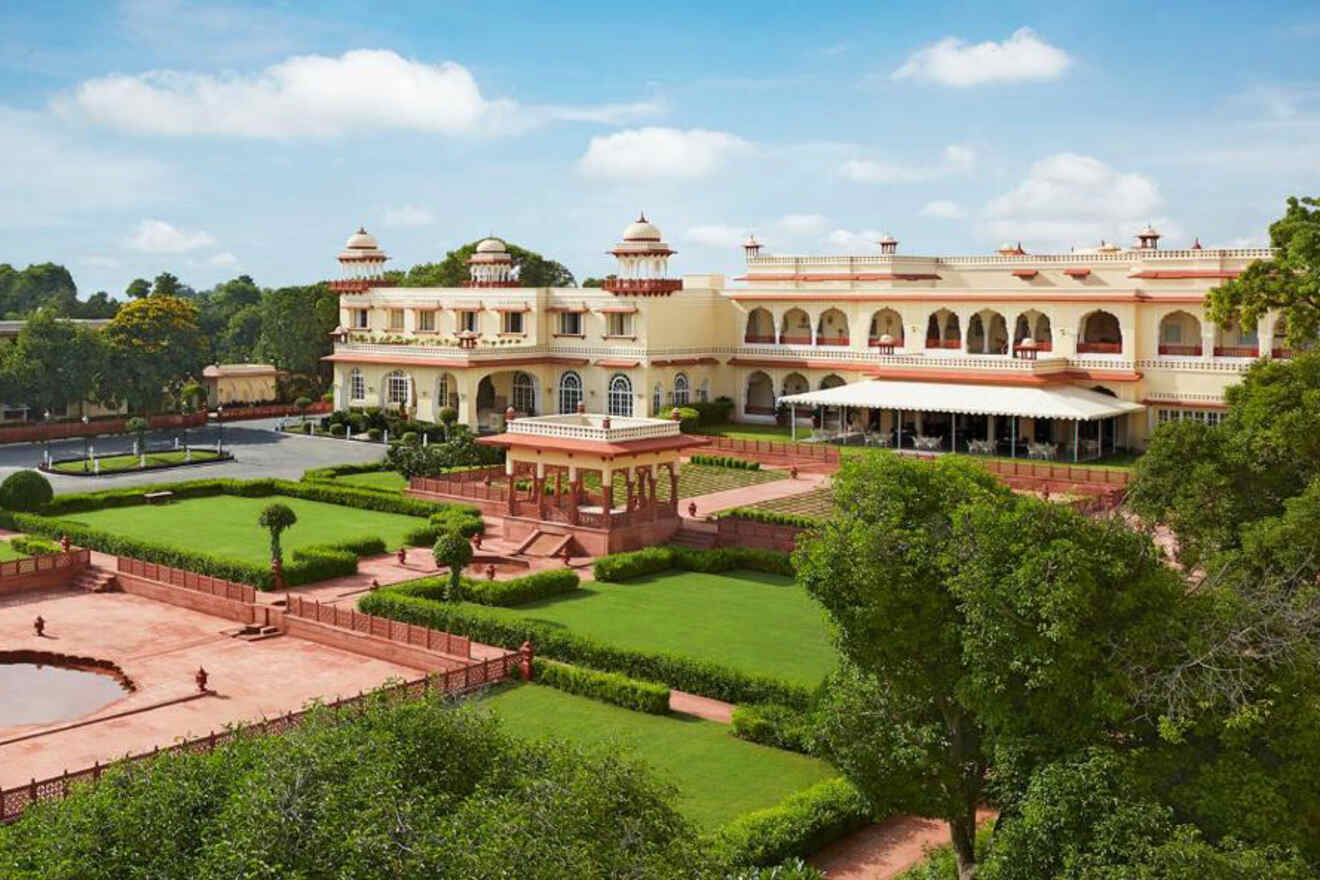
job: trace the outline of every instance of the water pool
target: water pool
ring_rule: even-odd
[[[71,665],[61,665],[62,661],[56,659],[43,662],[0,660],[0,728],[17,725],[44,724],[75,719],[95,711],[125,695],[130,688],[128,684],[109,670],[95,671]]]

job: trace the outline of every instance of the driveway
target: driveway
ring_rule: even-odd
[[[223,427],[224,448],[235,456],[234,461],[190,467],[95,477],[46,474],[56,492],[81,492],[142,484],[212,478],[252,479],[266,477],[297,480],[306,469],[343,463],[375,461],[384,455],[384,445],[334,439],[275,433],[276,418],[249,421],[226,423]],[[17,470],[37,467],[43,456],[43,444],[39,442],[0,445],[0,479]],[[133,436],[107,436],[93,439],[97,455],[132,452]],[[83,439],[67,439],[50,442],[53,459],[82,457],[85,452]],[[190,445],[214,446],[221,431],[216,424],[188,430],[186,439]],[[183,438],[181,430],[152,431],[148,442],[153,449],[172,444],[176,436]]]

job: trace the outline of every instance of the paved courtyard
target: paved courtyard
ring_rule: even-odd
[[[332,699],[375,687],[393,678],[416,679],[421,671],[287,636],[248,642],[221,633],[237,625],[229,621],[129,594],[41,591],[0,598],[0,644],[7,650],[37,650],[113,661],[137,684],[138,689],[80,720],[100,718],[183,698],[198,692],[192,677],[200,665],[207,669],[215,694],[14,742],[5,741],[69,723],[4,727],[0,720],[0,787],[11,787],[34,778],[42,778],[171,743],[180,738],[206,734],[234,722],[254,720],[296,710],[314,698]],[[38,612],[47,620],[46,637],[36,637],[32,623]]]
[[[222,477],[247,479],[266,477],[298,479],[305,469],[343,463],[375,461],[384,455],[384,445],[334,439],[281,434],[274,431],[277,419],[226,423],[223,428],[223,446],[235,456],[234,461],[202,466],[89,478],[56,474],[46,474],[56,492],[79,492],[150,483]],[[17,470],[36,467],[43,458],[43,443],[38,442],[0,445],[0,479]],[[133,437],[125,435],[97,437],[93,440],[97,454],[132,452]],[[85,451],[82,439],[51,441],[52,458],[80,458]],[[220,427],[213,423],[203,428],[190,429],[187,434],[189,444],[214,446],[221,433]],[[153,431],[148,442],[153,447],[171,444],[180,431]]]

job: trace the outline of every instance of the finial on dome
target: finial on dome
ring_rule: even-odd
[[[1201,250],[1203,249],[1202,245],[1199,240],[1199,236],[1195,238],[1195,239],[1191,249],[1196,250]]]
[[[644,210],[639,212],[639,218],[637,222],[643,223],[648,222],[645,215]]]

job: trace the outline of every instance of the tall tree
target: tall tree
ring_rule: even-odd
[[[1320,199],[1289,197],[1284,216],[1270,225],[1271,245],[1279,251],[1273,259],[1255,261],[1237,277],[1210,291],[1206,298],[1210,318],[1220,325],[1235,321],[1251,328],[1268,312],[1278,310],[1287,322],[1287,342],[1294,350],[1311,344],[1320,336]]]
[[[126,401],[136,412],[149,414],[157,408],[166,390],[181,383],[199,371],[202,365],[203,348],[196,305],[188,300],[169,296],[152,296],[132,301],[120,310],[104,331],[106,346],[106,365],[99,384],[100,398],[109,401]]]
[[[475,251],[479,240],[466,244],[455,250],[449,251],[442,262],[420,264],[412,267],[402,279],[401,285],[412,287],[459,287],[469,279],[468,260]],[[571,287],[576,285],[573,274],[562,264],[514,244],[506,242],[507,249],[511,256],[521,287]]]
[[[65,320],[57,319],[47,310],[39,310],[30,317],[20,331],[14,344],[5,351],[5,370],[9,375],[15,393],[21,395],[21,400],[38,413],[52,412],[71,412],[90,397],[103,360],[104,344],[98,332]]]
[[[323,284],[300,287],[287,287],[267,292],[261,304],[261,333],[257,356],[283,369],[304,373],[324,372],[320,359],[332,351],[330,334],[338,324],[338,297]]]
[[[139,299],[150,295],[151,291],[151,282],[142,278],[136,278],[128,284],[125,290],[126,297],[130,299]]]
[[[183,295],[185,288],[176,276],[168,272],[163,272],[157,275],[153,283],[150,295],[155,296],[175,297]]]
[[[1181,588],[1177,576],[1162,566],[1149,540],[1113,524],[1092,522],[1057,506],[1012,494],[979,466],[947,458],[933,464],[886,455],[848,461],[835,480],[835,515],[814,538],[801,543],[795,558],[799,580],[831,615],[844,665],[827,690],[822,723],[823,748],[873,802],[948,820],[960,877],[975,873],[974,818],[977,805],[1028,776],[1035,765],[1102,737],[1125,719],[1136,685],[1125,670],[1166,617]]]

